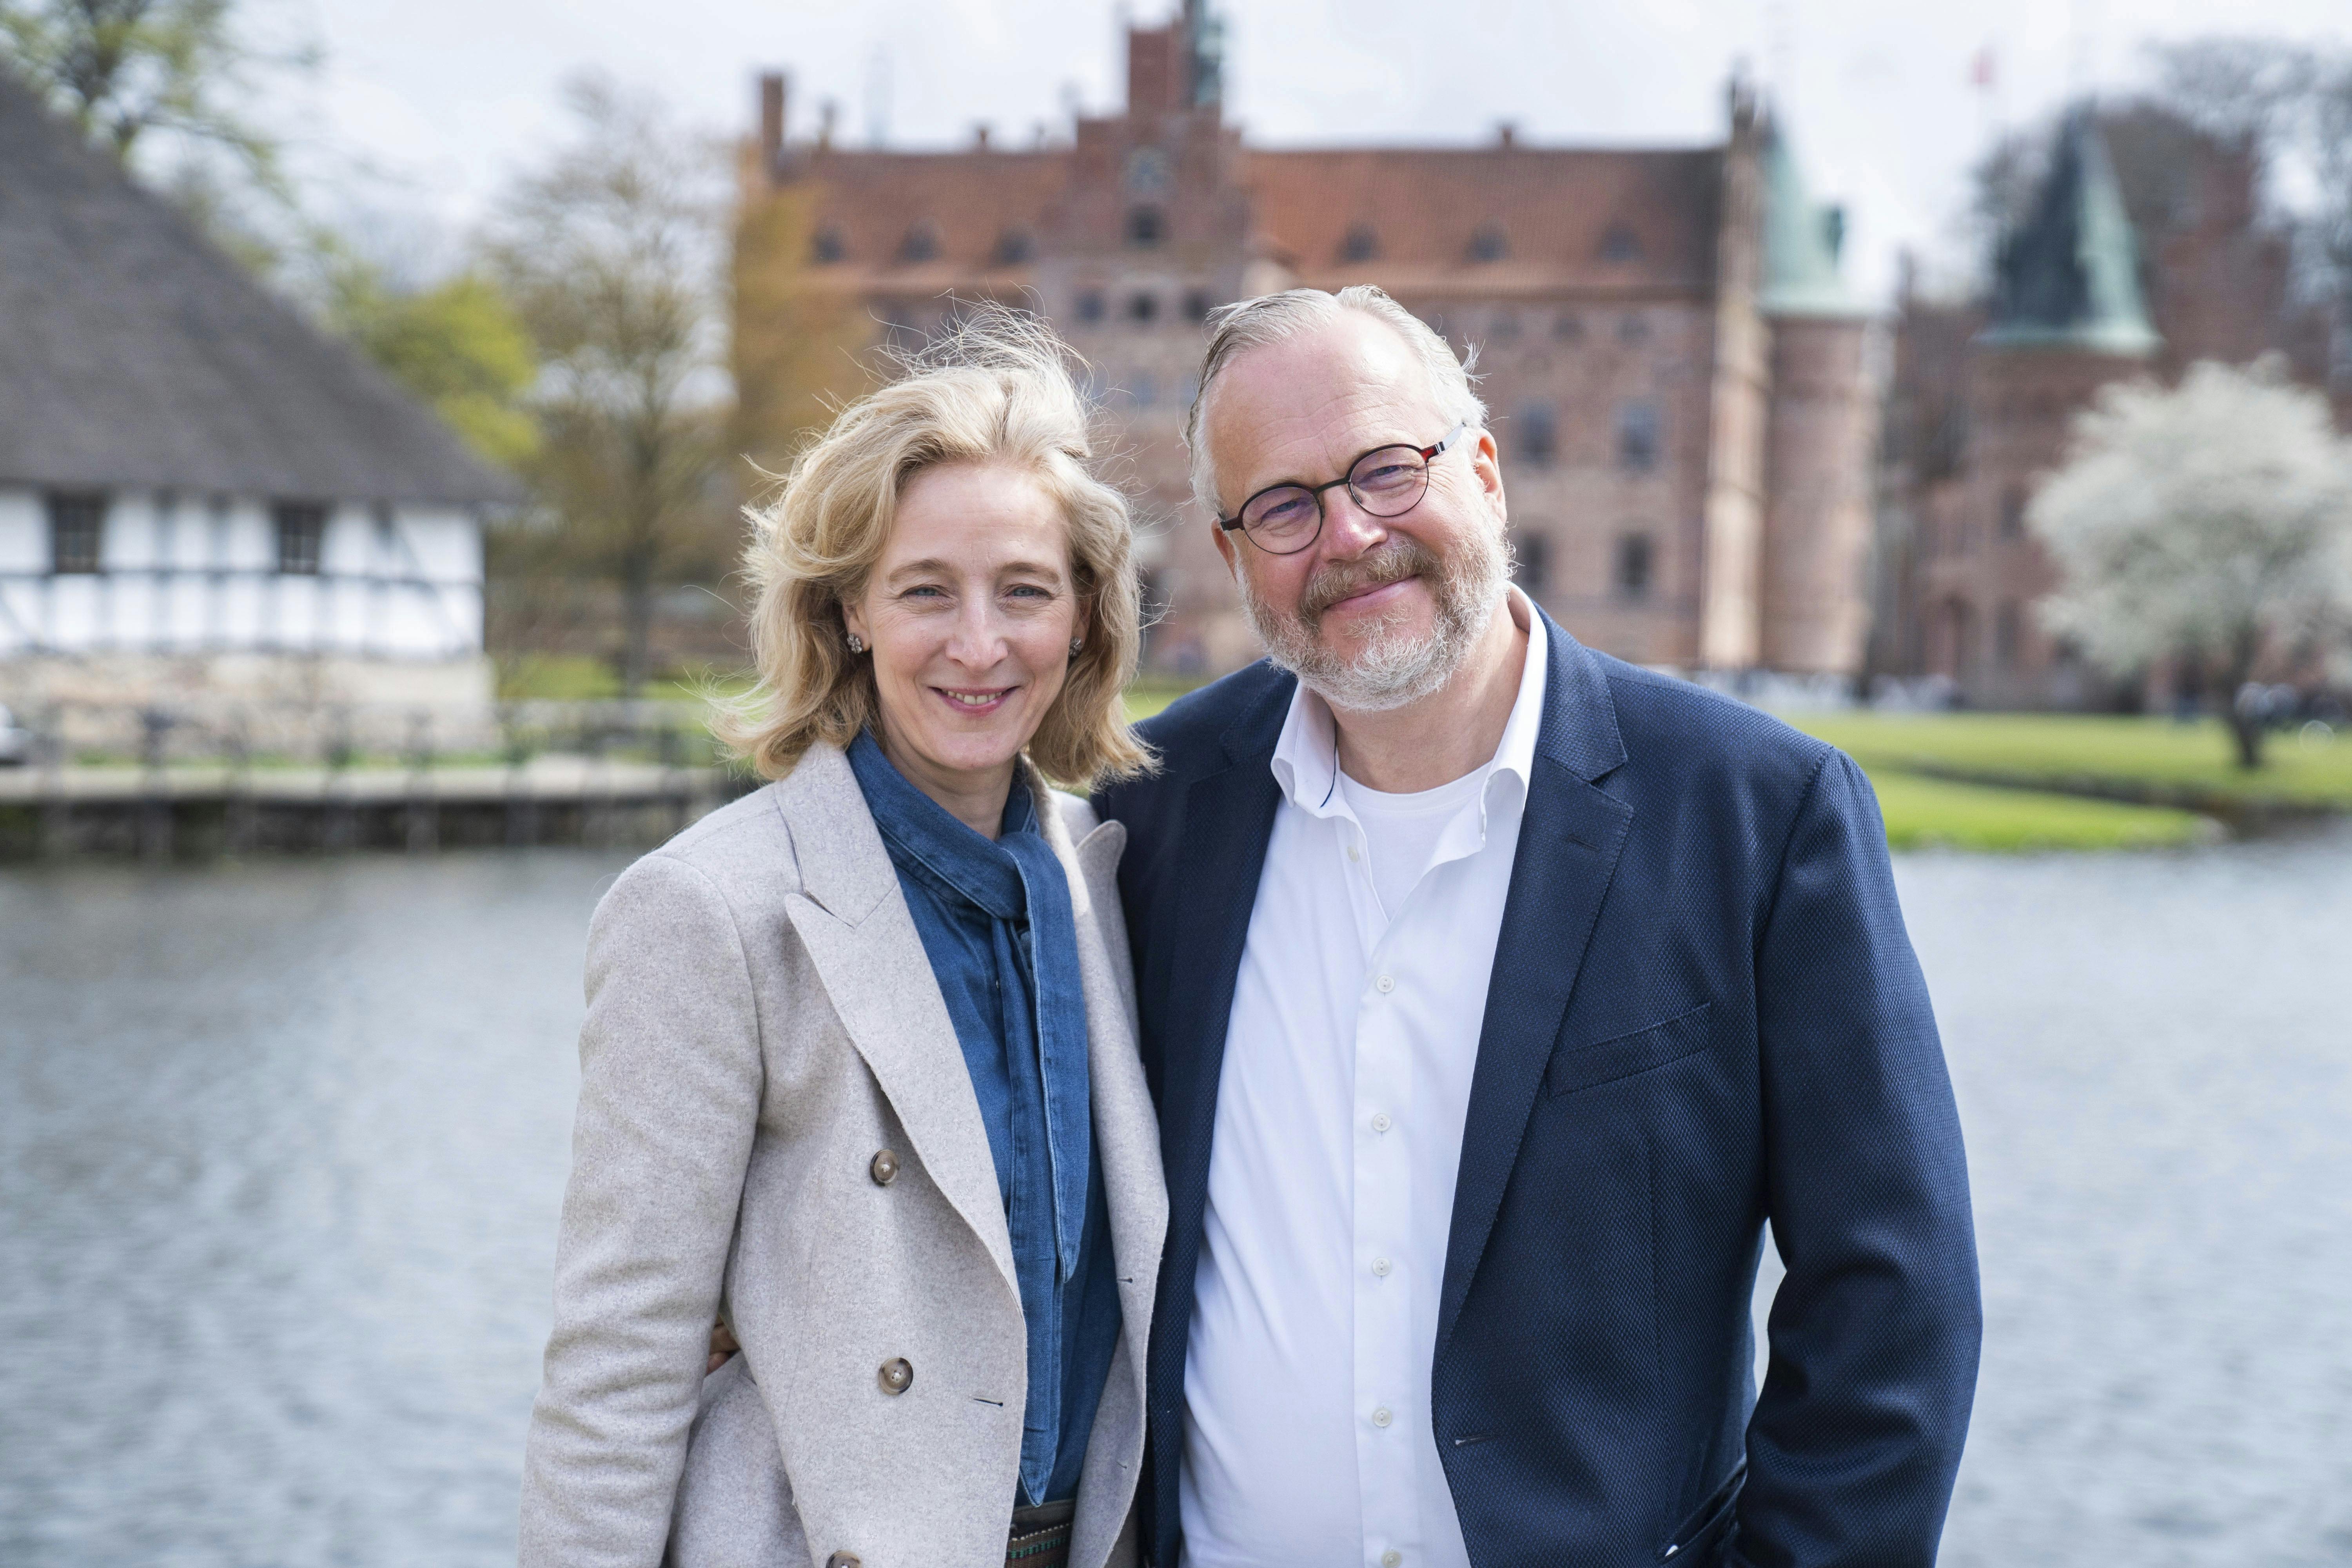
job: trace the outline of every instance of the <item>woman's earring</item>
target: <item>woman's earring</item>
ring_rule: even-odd
[[[853,632],[846,635],[846,644],[849,649],[854,655],[862,654],[866,650],[866,644],[861,637]]]
[[[1079,654],[1084,645],[1082,638],[1073,638],[1069,645],[1069,652],[1074,657]]]

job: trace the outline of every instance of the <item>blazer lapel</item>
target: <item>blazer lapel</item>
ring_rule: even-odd
[[[1494,1222],[1592,931],[1634,813],[1594,784],[1625,757],[1607,686],[1591,655],[1544,616],[1550,645],[1543,720],[1494,961],[1468,1107],[1440,1301],[1436,1344],[1441,1354],[1450,1338]]]
[[[1155,1317],[1155,1340],[1163,1323],[1179,1353],[1189,1324],[1193,1272],[1201,1244],[1216,1100],[1231,1008],[1264,862],[1282,795],[1268,763],[1296,683],[1284,679],[1226,732],[1226,766],[1193,781],[1188,792],[1178,872],[1183,882],[1168,953],[1146,955],[1151,993],[1164,999],[1155,1045],[1160,1071],[1159,1112],[1171,1217],[1166,1278],[1172,1283]]]
[[[846,760],[837,748],[813,746],[786,782],[779,801],[791,832],[803,887],[787,901],[787,912],[847,1034],[890,1103],[927,1174],[982,1240],[1017,1301],[1018,1288],[992,1154],[962,1052],[890,860]]]

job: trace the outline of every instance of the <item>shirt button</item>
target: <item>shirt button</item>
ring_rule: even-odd
[[[1348,858],[1352,862],[1358,861],[1361,858],[1359,847],[1353,844],[1349,844],[1347,847],[1346,851]]]
[[[1383,1112],[1375,1114],[1371,1119],[1370,1125],[1376,1132],[1384,1133],[1391,1128],[1392,1122],[1389,1115]]]
[[[1371,1270],[1375,1276],[1385,1278],[1391,1272],[1391,1264],[1386,1258],[1374,1258],[1371,1264]]]
[[[1402,1553],[1394,1548],[1382,1552],[1380,1561],[1382,1568],[1399,1568],[1402,1562]]]
[[[902,1358],[896,1358],[883,1363],[878,1373],[878,1383],[885,1392],[893,1394],[902,1394],[911,1385],[913,1371],[909,1363]]]
[[[1393,1418],[1391,1411],[1386,1406],[1378,1407],[1372,1412],[1371,1418],[1374,1425],[1379,1427],[1385,1428],[1391,1425]]]
[[[1393,992],[1395,984],[1391,976],[1384,973],[1379,976],[1376,982],[1376,988],[1384,994]]]

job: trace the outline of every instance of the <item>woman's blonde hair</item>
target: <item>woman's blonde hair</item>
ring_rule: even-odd
[[[719,737],[767,778],[784,777],[815,742],[845,747],[877,717],[878,701],[870,659],[848,652],[843,605],[860,596],[887,544],[898,500],[915,475],[942,462],[1003,462],[1029,470],[1066,517],[1074,586],[1087,615],[1083,647],[1028,747],[1029,759],[1049,778],[1077,787],[1148,770],[1152,757],[1125,720],[1122,695],[1140,657],[1141,613],[1128,500],[1093,471],[1089,416],[1070,351],[1037,317],[990,303],[966,308],[958,323],[929,349],[901,361],[904,376],[845,408],[795,459],[771,501],[745,510],[753,529],[743,565],[757,595],[751,621],[760,686],[720,711]]]

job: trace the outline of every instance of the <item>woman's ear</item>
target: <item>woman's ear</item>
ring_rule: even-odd
[[[839,602],[845,626],[847,633],[870,644],[871,640],[862,605],[856,600],[845,598]]]

